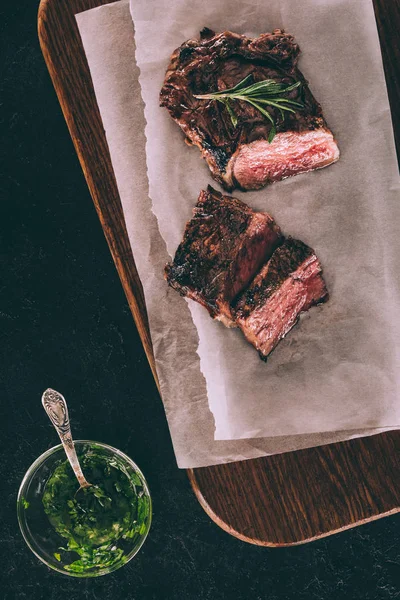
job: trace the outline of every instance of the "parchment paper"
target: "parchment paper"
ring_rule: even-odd
[[[313,433],[367,427],[398,427],[400,423],[399,378],[399,285],[400,281],[399,182],[391,121],[372,3],[368,0],[220,0],[173,0],[166,11],[166,0],[130,0],[135,27],[139,76],[145,107],[149,187],[153,208],[170,256],[174,254],[200,190],[213,181],[197,149],[186,147],[181,131],[159,104],[158,98],[171,52],[188,38],[196,37],[203,26],[219,31],[227,29],[253,36],[280,27],[294,34],[303,52],[299,65],[323,109],[328,122],[337,137],[341,152],[340,162],[328,168],[289,179],[257,192],[233,194],[254,208],[270,211],[285,233],[297,237],[313,247],[322,262],[331,299],[328,304],[311,310],[264,364],[238,330],[230,330],[210,319],[206,311],[190,300],[190,309],[200,337],[199,354],[207,385],[209,404],[216,420],[216,440]]]
[[[137,268],[143,284],[162,395],[178,465],[182,468],[197,467],[275,454],[376,433],[382,430],[360,430],[235,441],[214,441],[214,420],[208,406],[206,387],[196,351],[198,339],[186,302],[166,286],[160,274],[168,256],[151,208],[146,171],[143,104],[141,100],[135,56],[134,33],[127,2],[120,2],[90,10],[76,16],[86,53],[105,130]]]

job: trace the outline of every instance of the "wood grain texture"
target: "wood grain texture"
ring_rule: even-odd
[[[225,530],[243,540],[265,546],[292,545],[315,539],[400,511],[400,432],[391,432],[381,435],[270,457],[204,468],[188,470],[189,479],[199,502],[214,521]],[[38,22],[41,47],[76,150],[154,376],[157,380],[142,288],[134,263],[106,140],[84,52],[73,14],[117,0],[41,0]],[[400,38],[399,34],[400,0],[374,0],[390,96],[397,142],[400,148],[400,116],[397,109],[400,97]]]
[[[107,143],[84,51],[74,15],[94,7],[111,3],[117,0],[72,0],[67,2],[57,0],[40,2],[38,18],[38,32],[42,51],[81,165],[129,304],[154,376],[158,386],[142,286],[138,276],[129,241]]]

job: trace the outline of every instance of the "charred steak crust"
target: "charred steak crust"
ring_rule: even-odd
[[[173,262],[165,266],[165,277],[168,283],[182,295],[191,298],[206,307],[212,317],[220,320],[229,327],[238,326],[246,338],[258,351],[264,361],[279,342],[297,322],[301,312],[307,311],[311,306],[327,300],[328,294],[323,277],[320,262],[312,249],[301,241],[290,238],[285,239],[271,216],[263,212],[255,212],[242,202],[229,196],[224,196],[209,186],[207,190],[201,192],[191,220],[187,223],[183,239],[177,250]]]
[[[160,105],[166,107],[172,117],[182,129],[189,143],[198,145],[215,178],[228,192],[237,187],[244,189],[256,189],[271,181],[329,164],[338,158],[337,147],[323,117],[321,107],[310,92],[307,82],[297,67],[299,48],[292,35],[278,29],[253,39],[229,31],[217,34],[208,29],[203,29],[200,39],[189,40],[176,49],[172,55],[160,96]],[[238,126],[234,127],[225,107],[221,103],[194,98],[194,94],[199,95],[232,87],[249,74],[253,74],[254,82],[270,78],[280,82],[290,84],[300,80],[302,84],[301,92],[297,89],[290,93],[288,97],[302,101],[305,107],[294,114],[286,112],[284,119],[278,108],[267,107],[275,121],[278,134],[275,139],[279,138],[279,133],[321,130],[327,134],[323,139],[300,141],[306,147],[292,153],[286,160],[287,164],[276,166],[276,162],[283,161],[281,148],[271,158],[268,153],[273,148],[275,141],[267,149],[254,146],[254,142],[267,139],[272,126],[259,111],[248,103],[236,102],[234,106],[238,119]],[[246,157],[240,160],[235,171],[235,162],[242,147],[251,145],[252,152],[262,163],[247,175],[246,170],[252,168]],[[284,140],[283,145],[296,146],[296,140]]]
[[[230,304],[236,295],[246,287],[263,264],[270,256],[283,239],[279,228],[269,214],[255,212],[242,202],[234,198],[223,195],[209,186],[207,190],[201,192],[193,212],[193,218],[187,223],[183,239],[177,250],[173,262],[165,266],[165,277],[168,283],[182,295],[189,297],[199,302],[207,308],[212,317],[221,318],[226,324],[230,324]]]

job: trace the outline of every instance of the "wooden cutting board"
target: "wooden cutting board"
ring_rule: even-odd
[[[194,491],[203,508],[218,525],[236,537],[251,543],[268,546],[282,546],[303,543],[400,511],[400,430],[370,437],[259,459],[188,470],[188,475]],[[74,15],[85,10],[108,3],[112,0],[41,0],[38,22],[41,47],[100,220],[156,382],[157,378],[142,289],[130,247],[108,148],[85,56]],[[374,0],[398,146],[400,142],[400,0]]]

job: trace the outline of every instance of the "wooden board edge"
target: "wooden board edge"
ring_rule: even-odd
[[[149,327],[143,316],[136,298],[129,283],[124,261],[127,257],[121,257],[115,244],[114,238],[102,213],[92,177],[86,166],[85,160],[75,132],[74,122],[64,95],[62,87],[59,83],[57,73],[47,46],[46,21],[47,12],[49,8],[49,0],[41,0],[39,5],[37,22],[38,36],[41,50],[48,70],[65,120],[87,184],[110,251],[118,273],[143,346],[157,387],[160,393],[159,379],[157,374]]]
[[[324,532],[320,534],[291,542],[272,542],[248,537],[237,531],[227,523],[218,517],[204,497],[198,485],[195,472],[195,469],[187,469],[187,474],[192,488],[199,503],[208,516],[222,529],[229,534],[243,541],[253,545],[272,548],[280,548],[297,546],[316,541],[353,528],[373,522],[385,517],[400,513],[400,506],[385,512],[377,514],[367,518],[352,522],[341,527]]]

